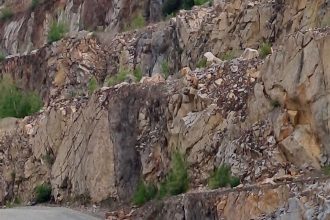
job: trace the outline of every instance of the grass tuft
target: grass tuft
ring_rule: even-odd
[[[235,58],[234,52],[231,50],[230,50],[226,52],[222,55],[221,59],[224,61],[228,61],[231,60]]]
[[[41,98],[36,93],[32,92],[24,92],[17,88],[9,78],[5,77],[0,81],[0,118],[10,117],[23,118],[36,112],[39,111],[43,104]]]
[[[170,70],[169,66],[168,61],[163,61],[161,64],[161,71],[165,79],[167,79],[170,74]]]
[[[145,18],[141,15],[138,15],[136,16],[131,20],[129,24],[128,24],[124,27],[124,31],[135,30],[135,29],[139,29],[145,26],[146,24]]]
[[[31,10],[35,10],[36,7],[40,4],[40,0],[32,0],[31,5]]]
[[[50,185],[48,184],[40,184],[42,185],[38,185],[35,189],[36,202],[38,203],[42,203],[47,202],[51,199],[51,190],[52,190]]]
[[[160,187],[158,195],[159,198],[162,198],[167,195],[177,195],[186,192],[188,189],[188,180],[189,182],[187,166],[185,159],[181,153],[177,151],[172,155],[171,164],[171,168],[164,182],[160,184]]]
[[[55,22],[51,24],[50,29],[48,33],[48,43],[51,43],[59,40],[63,38],[67,32],[68,30],[65,24],[61,22]]]
[[[110,77],[107,82],[108,86],[113,86],[122,82],[126,80],[128,73],[129,75],[129,70],[125,68],[120,68],[118,73],[115,75]]]
[[[10,20],[13,16],[14,14],[10,8],[3,8],[1,11],[0,20],[5,21]]]
[[[5,53],[4,55],[1,51],[0,54],[0,62],[4,61],[6,58]]]
[[[151,184],[146,184],[142,181],[140,181],[136,191],[133,196],[133,204],[140,206],[149,201],[155,198],[156,194],[157,194],[157,188],[155,185]]]
[[[203,58],[197,61],[199,62],[196,63],[196,67],[199,68],[205,68],[207,65],[207,59],[205,58]]]
[[[138,82],[142,79],[143,75],[142,70],[140,66],[137,66],[134,70],[133,74],[135,78],[136,81]]]
[[[96,76],[92,76],[89,81],[88,84],[88,94],[91,95],[92,95],[97,88],[98,88],[98,83],[95,77]]]
[[[263,59],[267,57],[272,52],[271,45],[270,43],[263,42],[259,48],[259,53],[261,58]]]
[[[210,177],[208,181],[208,184],[209,188],[214,189],[218,188],[223,187],[229,186],[234,187],[238,186],[240,183],[240,179],[231,175],[231,171],[230,166],[224,165],[219,166],[221,167],[216,168],[216,169]]]

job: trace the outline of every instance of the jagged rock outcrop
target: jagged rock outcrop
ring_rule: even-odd
[[[329,218],[328,202],[325,196],[328,192],[328,178],[320,172],[321,167],[329,163],[329,145],[327,77],[330,72],[327,65],[330,32],[328,28],[310,29],[327,22],[328,13],[328,1],[291,0],[287,1],[243,1],[219,2],[211,7],[196,7],[189,11],[180,11],[175,18],[134,31],[118,33],[120,25],[116,20],[123,22],[138,10],[153,7],[158,9],[162,3],[157,1],[142,2],[130,5],[128,10],[126,1],[101,1],[98,5],[93,1],[81,1],[45,2],[39,5],[34,13],[45,7],[41,26],[25,25],[30,13],[25,6],[16,7],[19,11],[14,20],[0,23],[0,31],[10,27],[10,23],[22,19],[22,27],[44,28],[35,39],[35,43],[30,47],[31,34],[23,29],[15,27],[6,38],[13,42],[0,41],[1,46],[8,52],[25,51],[43,45],[49,18],[69,17],[72,22],[82,19],[88,25],[71,28],[71,36],[52,44],[48,44],[27,54],[7,57],[0,65],[0,75],[10,75],[21,89],[36,90],[42,97],[46,106],[38,113],[23,119],[4,119],[0,121],[0,204],[19,198],[25,203],[32,201],[34,188],[40,183],[51,183],[53,199],[58,203],[89,197],[94,204],[111,200],[114,209],[130,200],[141,178],[148,182],[159,183],[164,179],[169,169],[170,156],[177,149],[184,153],[188,166],[190,193],[151,203],[130,213],[130,208],[123,208],[125,215],[115,212],[108,219],[251,219],[325,219]],[[210,191],[206,189],[207,179],[214,168],[222,164],[230,165],[232,174],[240,178],[242,185],[234,189]],[[247,47],[257,49],[262,41],[273,42],[272,54],[261,60],[253,49],[254,55],[224,60],[222,55],[232,50],[239,57]],[[131,72],[139,68],[144,75],[139,83],[128,78],[116,86],[108,87],[108,79],[124,69]],[[101,25],[103,29],[112,28],[114,33],[73,32],[89,25],[93,28]],[[88,91],[88,84],[94,77],[99,87],[95,92]],[[205,65],[196,65],[206,52],[209,59]],[[157,21],[159,13],[155,10],[147,16]],[[126,19],[121,19],[122,10],[130,11]],[[58,11],[54,10],[57,5],[63,8]],[[16,35],[26,36],[19,39]]]
[[[48,31],[52,22],[65,22],[69,32],[73,33],[82,30],[108,30],[114,33],[123,30],[126,24],[131,22],[136,16],[141,15],[148,21],[153,22],[159,21],[162,16],[161,6],[163,2],[158,0],[144,1],[114,0],[104,0],[100,1],[92,0],[54,0],[50,1],[42,0],[38,1],[38,4],[32,7],[32,0],[8,0],[0,5],[1,9],[6,8],[11,10],[13,17],[9,20],[1,20],[0,23],[0,50],[8,54],[14,54],[21,53],[42,47],[47,41]]]
[[[316,184],[309,181],[299,181],[286,184],[277,184],[273,186],[259,186],[261,187],[252,186],[248,188],[232,190],[221,190],[202,192],[194,192],[164,200],[147,204],[143,208],[127,212],[125,210],[109,213],[108,219],[142,219],[146,220],[157,219],[174,219],[178,220],[185,219],[233,219],[237,220],[254,219],[320,219],[324,220],[329,219],[329,214],[328,201],[326,196],[329,191],[328,187],[329,181],[320,179]]]
[[[262,78],[265,85],[265,90],[272,100],[276,100],[287,110],[281,114],[288,114],[289,119],[287,126],[294,128],[287,132],[280,131],[278,135],[287,155],[295,163],[301,165],[308,163],[314,167],[318,167],[318,161],[326,162],[326,156],[329,152],[329,134],[328,123],[329,119],[328,114],[327,76],[329,73],[326,60],[328,56],[327,50],[329,42],[328,30],[317,30],[304,33],[300,32],[296,34],[289,36],[281,48],[265,63]]]
[[[170,21],[174,23],[176,35],[172,40],[179,39],[179,50],[182,54],[181,61],[183,66],[195,66],[196,61],[201,58],[201,54],[209,51],[219,57],[228,50],[232,50],[238,54],[247,47],[257,48],[260,41],[267,40],[274,42],[279,38],[302,29],[306,29],[326,24],[329,16],[327,10],[328,4],[326,0],[310,1],[301,0],[281,1],[269,1],[263,0],[251,2],[238,0],[215,6],[216,7],[202,8],[198,7],[191,11],[181,11],[175,18]],[[162,2],[158,0],[144,1],[138,3],[124,0],[116,1],[98,1],[97,3],[93,0],[77,1],[73,0],[63,1],[48,1],[42,2],[32,11],[30,7],[32,3],[27,0],[18,4],[14,1],[9,1],[2,6],[11,8],[15,15],[10,21],[0,21],[1,34],[0,32],[0,49],[8,55],[26,52],[43,46],[47,41],[48,30],[53,20],[66,21],[72,34],[80,30],[94,30],[98,27],[112,35],[119,31],[137,15],[142,14],[149,22],[160,21]]]

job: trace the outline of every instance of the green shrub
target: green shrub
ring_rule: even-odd
[[[136,16],[132,19],[128,25],[126,25],[124,29],[125,31],[138,29],[144,27],[146,24],[145,18],[141,15],[138,15]]]
[[[42,156],[43,160],[45,161],[47,165],[52,166],[54,164],[55,160],[55,158],[52,153],[48,152],[46,154]]]
[[[276,108],[281,106],[280,102],[277,100],[271,100],[271,104],[273,108]]]
[[[48,33],[48,42],[51,43],[59,40],[63,38],[67,32],[68,31],[66,25],[64,23],[60,22],[53,22],[50,27],[50,29]]]
[[[163,61],[161,64],[161,71],[165,79],[167,79],[170,73],[170,70],[169,65],[167,61]]]
[[[0,62],[4,61],[6,58],[6,57],[1,51],[0,53]]]
[[[163,3],[162,11],[165,16],[173,13],[180,9],[181,5],[181,1],[177,0],[165,0],[164,5]]]
[[[220,165],[222,166],[218,167],[210,177],[208,181],[208,185],[211,189],[215,189],[221,187],[225,187],[229,185],[232,187],[235,187],[240,184],[240,182],[239,178],[235,177],[234,178],[231,174],[230,167],[226,165]]]
[[[9,174],[11,175],[11,179],[14,181],[15,181],[16,175],[16,173],[17,172],[13,171]]]
[[[171,14],[167,14],[165,17],[165,20],[168,20],[176,16],[176,15],[173,11]]]
[[[122,82],[126,80],[128,73],[129,75],[129,70],[128,70],[124,68],[120,68],[118,74],[115,75],[110,77],[107,82],[108,86],[113,86]]]
[[[14,203],[15,205],[19,205],[22,204],[22,199],[19,197],[15,197],[14,199]]]
[[[5,207],[8,208],[13,208],[14,207],[14,203],[10,201],[7,200],[5,203]]]
[[[199,68],[205,68],[207,65],[207,59],[205,58],[203,58],[197,61],[199,62],[196,63],[196,67]]]
[[[193,7],[195,3],[194,0],[181,0],[182,4],[181,8],[188,10],[189,10]]]
[[[240,179],[237,177],[231,177],[230,182],[229,183],[232,188],[238,186],[240,183]]]
[[[194,4],[197,5],[204,5],[206,3],[210,1],[208,0],[194,0]]]
[[[51,198],[51,190],[52,190],[50,185],[48,184],[41,184],[43,185],[38,185],[35,189],[36,202],[39,203],[41,203],[49,201]]]
[[[142,70],[140,67],[141,66],[137,66],[134,70],[133,74],[137,82],[139,82],[142,78],[143,75]]]
[[[30,115],[40,110],[42,106],[42,101],[40,97],[33,92],[24,92],[18,89],[8,78],[5,78],[0,81],[0,118],[11,117],[22,118],[26,116]]]
[[[265,43],[262,43],[259,49],[259,53],[261,58],[263,58],[263,59],[267,57],[267,55],[271,54],[272,48],[271,50],[271,45],[269,43],[263,42]]]
[[[166,195],[177,195],[186,192],[188,188],[188,174],[186,162],[182,154],[177,151],[172,156],[171,163],[171,167],[169,172],[164,182],[160,184],[160,189],[158,195],[160,199]]]
[[[195,2],[194,0],[165,0],[164,5],[163,3],[162,11],[165,16],[170,14],[174,13],[180,9],[184,9],[189,10],[194,6]],[[202,1],[203,0],[199,0],[198,2]]]
[[[31,9],[33,10],[39,5],[40,1],[41,0],[32,0],[31,5]]]
[[[234,59],[235,55],[234,57],[234,52],[231,50],[226,52],[222,55],[221,59],[225,61],[227,60],[231,60]]]
[[[6,21],[13,17],[14,14],[13,13],[11,9],[7,8],[3,8],[1,11],[1,13],[0,20],[5,21]]]
[[[155,197],[157,193],[157,187],[151,184],[146,184],[142,181],[141,180],[136,191],[133,196],[133,202],[134,204],[139,206],[155,198]]]
[[[91,198],[89,194],[87,193],[82,194],[76,195],[70,198],[70,203],[78,203],[78,204],[86,206],[91,204]]]
[[[7,200],[5,203],[5,207],[10,208],[12,208],[21,204],[22,202],[20,198],[18,197],[13,197],[15,198],[11,200]]]
[[[325,166],[321,168],[323,169],[321,169],[323,174],[327,176],[330,176],[330,165],[325,165]]]
[[[160,182],[160,186],[158,191],[157,198],[160,199],[166,196],[167,194],[166,183],[165,181],[161,183]]]
[[[88,83],[88,93],[89,95],[93,94],[94,91],[98,88],[98,84],[96,79],[93,75],[92,78],[91,77]]]

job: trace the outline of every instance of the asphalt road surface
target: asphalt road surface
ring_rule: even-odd
[[[33,207],[26,207],[16,208],[4,209],[0,209],[0,220],[100,220],[99,218],[93,217],[77,211],[65,208],[59,207],[41,207],[35,206]]]

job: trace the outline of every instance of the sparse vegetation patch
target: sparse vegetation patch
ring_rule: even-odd
[[[161,71],[165,79],[167,79],[170,74],[170,70],[169,66],[168,61],[163,61],[161,64]]]
[[[240,183],[240,181],[238,177],[235,177],[231,175],[230,166],[224,165],[219,166],[210,177],[208,181],[208,186],[212,189],[229,186],[234,187],[238,186]]]
[[[270,43],[263,42],[259,48],[259,53],[261,58],[263,59],[267,57],[272,52],[271,45]]]
[[[208,0],[194,0],[194,4],[197,5],[204,5],[206,3],[210,1]]]
[[[113,86],[122,82],[126,80],[128,73],[129,75],[129,70],[125,68],[120,68],[118,73],[115,75],[110,77],[107,82],[108,86]]]
[[[31,5],[31,9],[33,10],[39,5],[40,1],[41,0],[32,0]]]
[[[40,184],[42,185],[38,185],[35,189],[35,195],[36,201],[37,203],[41,203],[48,202],[51,198],[51,186],[48,184]]]
[[[321,169],[323,174],[327,176],[330,176],[330,165],[325,165],[325,166],[321,168],[323,169]]]
[[[0,118],[11,117],[22,118],[26,116],[30,115],[40,110],[43,104],[41,98],[36,93],[32,92],[24,92],[16,87],[10,79],[5,76],[0,82]]]
[[[226,61],[231,60],[235,58],[234,51],[230,50],[226,52],[222,55],[221,59],[224,61]]]
[[[146,24],[145,18],[140,14],[136,16],[130,21],[130,23],[125,26],[124,30],[127,31],[132,30],[139,29],[145,26]]]
[[[11,9],[9,8],[3,8],[1,11],[0,16],[0,20],[5,21],[6,21],[12,18],[14,14],[13,13]]]
[[[88,84],[88,93],[89,95],[93,94],[93,93],[98,87],[98,83],[95,77],[96,76],[92,76],[89,81]]]
[[[147,184],[142,181],[140,181],[136,191],[133,196],[133,204],[138,205],[138,206],[142,205],[148,201],[154,199],[157,193],[157,188],[155,185],[151,184]]]
[[[63,38],[67,32],[68,30],[66,26],[63,22],[53,22],[50,27],[48,34],[48,42],[51,43],[59,40]]]
[[[135,78],[135,79],[138,83],[142,78],[143,75],[142,70],[140,66],[137,66],[134,70],[133,74]]]
[[[4,55],[1,51],[0,54],[0,62],[4,61],[6,58],[5,53]]]
[[[176,151],[172,156],[171,163],[171,167],[169,172],[164,182],[160,184],[160,187],[158,197],[161,198],[167,195],[177,195],[186,192],[188,188],[188,174],[187,165],[184,157],[180,152]]]
[[[202,59],[198,60],[197,64],[196,62],[196,67],[199,68],[205,68],[207,65],[207,59],[205,58],[200,58]]]

